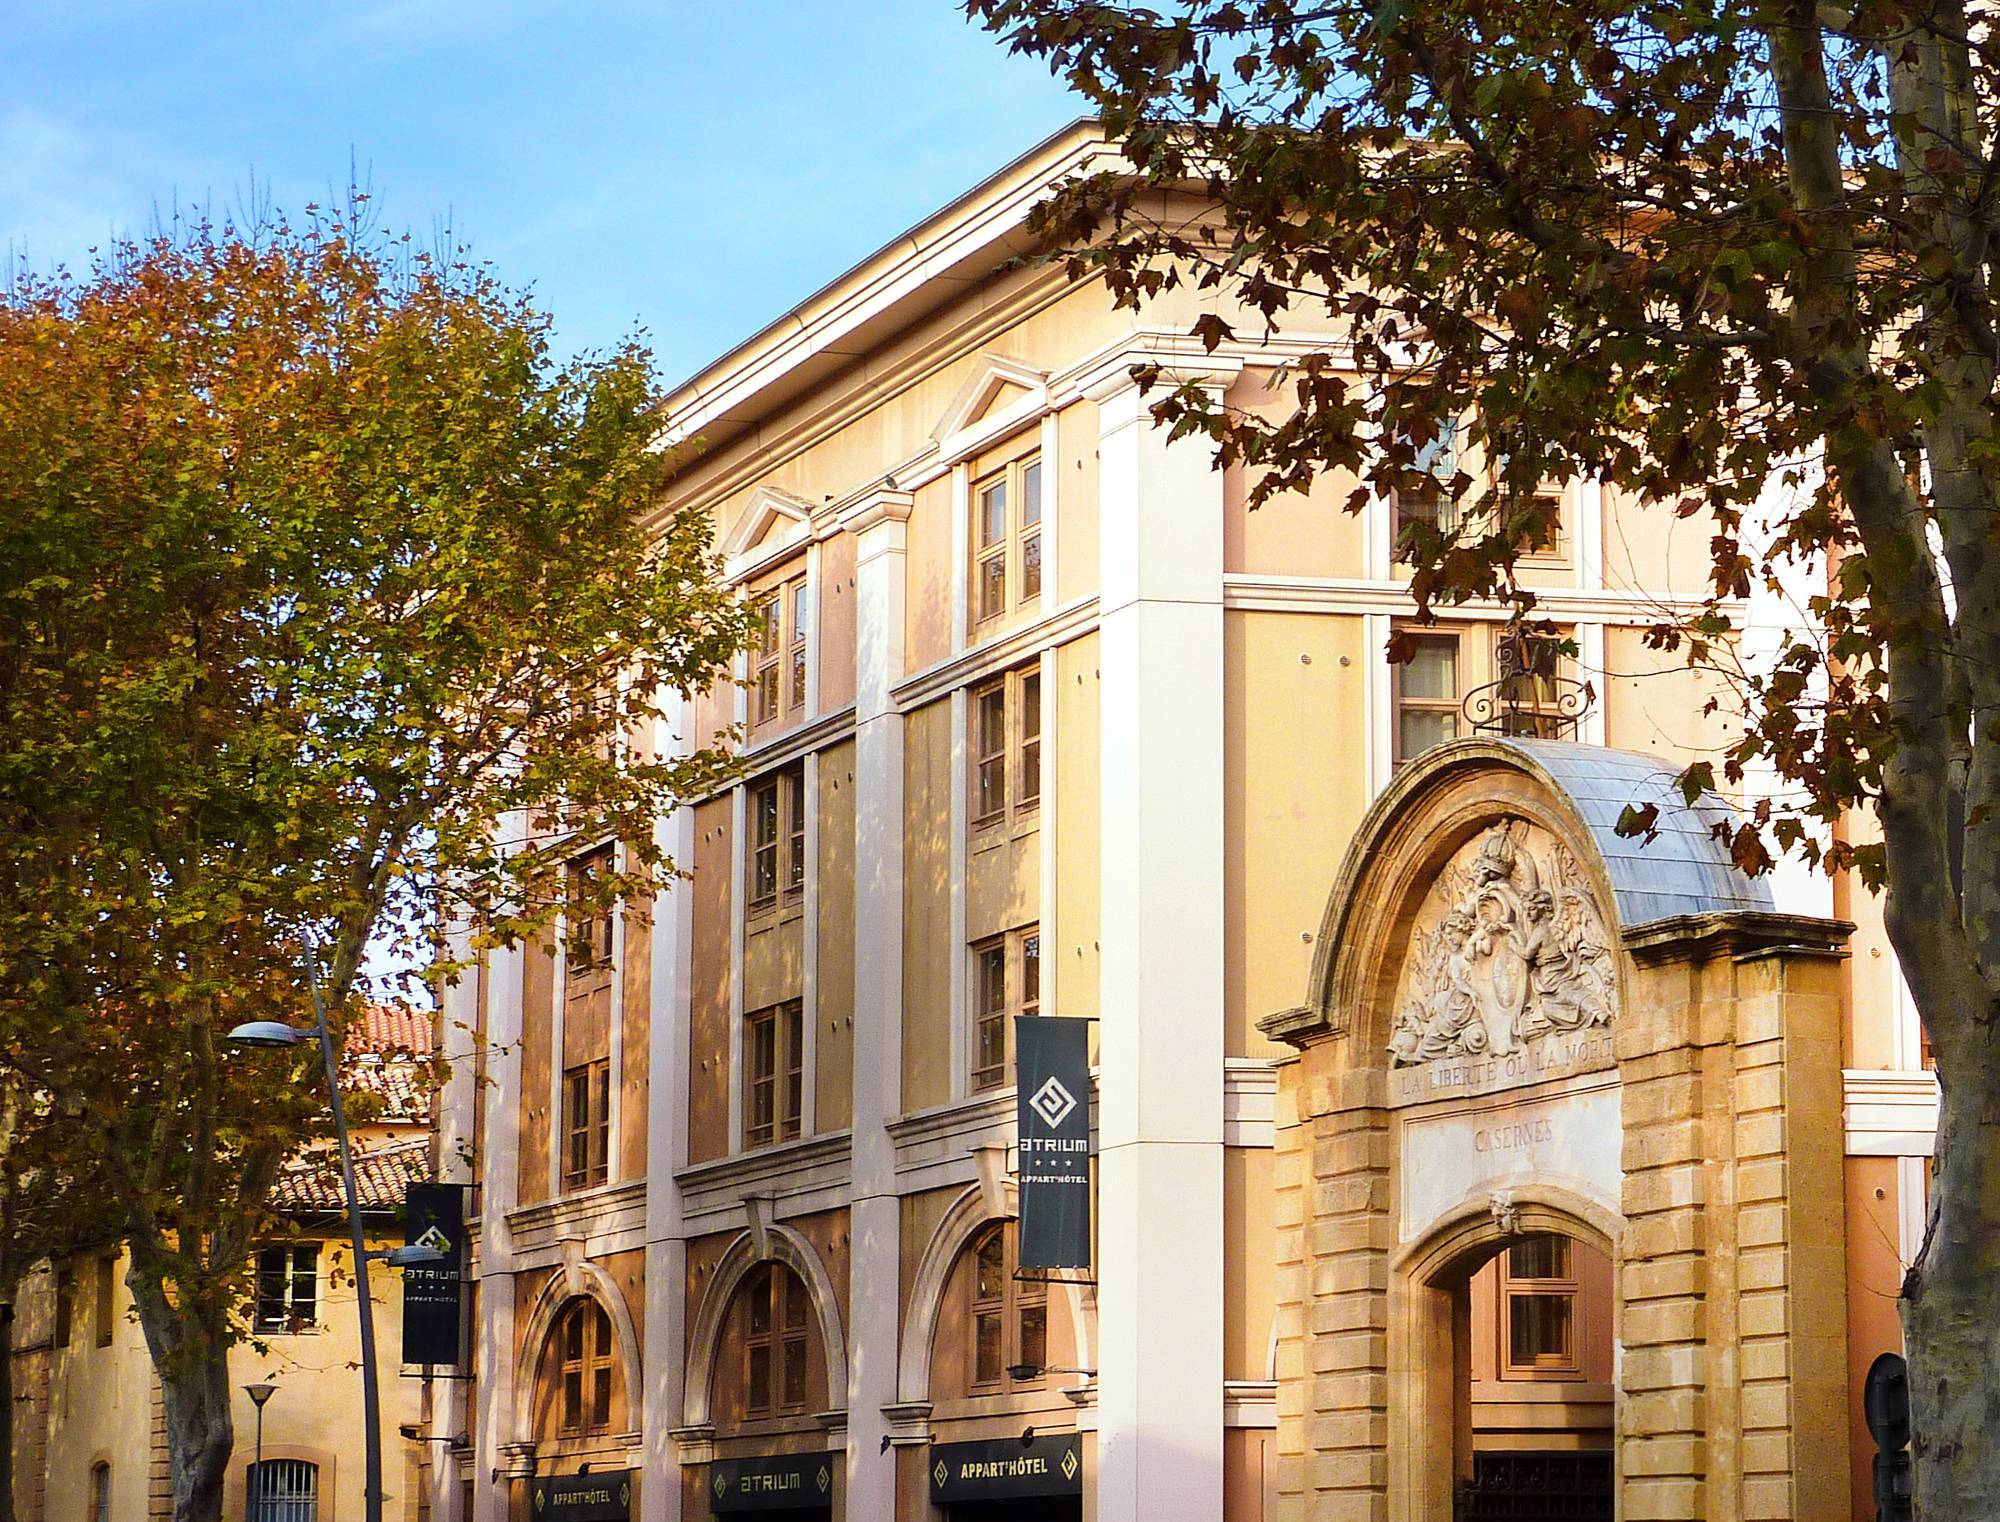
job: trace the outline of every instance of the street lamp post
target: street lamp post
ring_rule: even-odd
[[[377,1373],[374,1346],[374,1302],[368,1298],[368,1243],[362,1231],[362,1200],[354,1182],[354,1148],[348,1144],[348,1113],[340,1101],[340,1065],[334,1056],[334,1033],[326,1021],[326,1002],[320,998],[320,969],[310,939],[306,944],[306,988],[312,991],[312,1013],[320,1038],[320,1062],[326,1065],[326,1101],[334,1113],[334,1136],[340,1145],[340,1183],[348,1208],[348,1232],[354,1241],[354,1281],[362,1341],[362,1514],[367,1522],[382,1522],[382,1385]],[[311,1038],[299,1028],[271,1020],[254,1020],[233,1029],[227,1038],[239,1046],[295,1046]],[[398,1268],[441,1261],[444,1255],[433,1248],[396,1248],[379,1255]],[[265,1405],[258,1401],[258,1417],[261,1423]]]
[[[245,1498],[246,1522],[264,1522],[265,1477],[262,1468],[262,1433],[264,1406],[276,1391],[276,1386],[268,1383],[253,1383],[243,1387],[256,1407],[255,1456],[251,1473],[251,1483],[246,1485]],[[255,1495],[255,1511],[250,1510],[253,1488]]]

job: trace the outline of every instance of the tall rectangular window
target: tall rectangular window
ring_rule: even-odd
[[[94,1321],[97,1347],[111,1346],[114,1338],[115,1283],[115,1258],[106,1255],[95,1261],[95,1312]]]
[[[1578,1281],[1573,1266],[1570,1239],[1554,1234],[1537,1234],[1512,1245],[1503,1256],[1500,1279],[1503,1370],[1507,1376],[1575,1376],[1581,1373],[1577,1320]]]
[[[802,1003],[795,1000],[754,1012],[745,1017],[745,1075],[744,1114],[745,1146],[753,1147],[799,1138],[802,1129],[804,1056]]]
[[[808,1398],[808,1298],[802,1282],[783,1267],[768,1264],[756,1270],[745,1291],[748,1304],[744,1336],[744,1364],[745,1415],[753,1420],[803,1411]]]
[[[611,905],[597,901],[598,884],[613,867],[613,848],[608,844],[594,848],[571,861],[567,869],[566,974],[577,975],[609,968],[611,962],[614,910]]]
[[[1394,668],[1395,728],[1395,758],[1398,764],[1414,758],[1430,747],[1458,737],[1461,699],[1460,640],[1456,634],[1428,634],[1415,637],[1413,652],[1408,662]]]
[[[59,1266],[55,1271],[55,1303],[53,1341],[56,1348],[67,1348],[72,1341],[75,1303],[75,1272],[70,1266]]]
[[[1038,926],[1027,926],[972,946],[973,1012],[971,1088],[979,1090],[1002,1086],[1010,1080],[1014,1051],[1013,1016],[1039,1014],[1040,964],[1041,945]]]
[[[1038,804],[1042,787],[1041,680],[1039,664],[1008,672],[971,691],[968,714],[971,765],[969,778],[971,823],[975,830],[997,825],[1010,815],[1032,810]]]
[[[751,658],[751,721],[753,729],[793,722],[804,715],[807,699],[810,602],[806,579],[801,574],[763,593],[756,601],[756,636]]]
[[[788,904],[802,900],[806,874],[806,799],[803,766],[797,764],[752,783],[748,798],[750,833],[746,876],[748,908],[753,915],[775,908],[781,900]]]
[[[975,631],[1037,602],[1042,592],[1042,463],[1037,455],[1007,465],[975,483],[972,496],[973,525],[970,608]]]
[[[253,1319],[254,1330],[261,1333],[285,1333],[306,1330],[316,1323],[319,1244],[312,1242],[267,1245],[258,1250],[256,1265],[256,1294]]]
[[[569,1192],[597,1186],[608,1182],[610,1073],[608,1058],[565,1069],[564,1078],[564,1145],[563,1188]]]
[[[1455,420],[1446,419],[1432,439],[1416,447],[1414,466],[1403,474],[1392,494],[1393,541],[1400,545],[1411,524],[1422,523],[1449,537],[1457,529],[1459,520],[1458,505],[1452,493],[1452,483],[1458,472],[1458,427]]]

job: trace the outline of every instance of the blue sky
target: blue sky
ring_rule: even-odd
[[[441,221],[554,314],[565,349],[607,344],[643,323],[666,382],[680,379],[1082,111],[1040,64],[1010,56],[947,0],[685,0],[556,4],[517,0],[374,0],[370,3],[146,3],[136,0],[11,0],[0,61],[0,245],[38,266],[80,260],[112,231],[143,231],[157,206],[236,203],[254,182],[292,211],[345,182],[351,157],[373,188],[385,224],[427,234]]]

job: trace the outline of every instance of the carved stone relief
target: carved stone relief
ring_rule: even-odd
[[[1550,1033],[1574,1033],[1609,1025],[1615,1014],[1615,965],[1605,921],[1587,879],[1566,847],[1520,820],[1509,820],[1490,829],[1458,853],[1439,875],[1418,920],[1405,969],[1388,1048],[1392,1067],[1414,1066],[1444,1058],[1509,1057]]]

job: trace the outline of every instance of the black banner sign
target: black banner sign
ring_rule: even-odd
[[[466,1188],[459,1184],[414,1183],[407,1186],[405,1204],[406,1244],[430,1246],[446,1254],[444,1262],[429,1266],[413,1266],[402,1270],[404,1304],[402,1360],[405,1364],[457,1365],[461,1362],[465,1241],[464,1208]]]
[[[1025,1443],[1017,1438],[935,1445],[931,1450],[930,1496],[934,1505],[1082,1494],[1082,1467],[1079,1437],[1074,1433],[1039,1437]]]
[[[1025,1016],[1016,1018],[1019,1185],[1019,1263],[1022,1268],[1088,1268],[1091,1263],[1090,1228],[1091,1217],[1088,1043],[1088,1022],[1076,1019]]]
[[[632,1473],[630,1469],[580,1475],[538,1477],[531,1481],[532,1516],[535,1522],[630,1522],[632,1494]]]
[[[831,1510],[836,1455],[824,1453],[712,1461],[710,1467],[709,1486],[713,1515],[728,1515],[774,1511]]]

